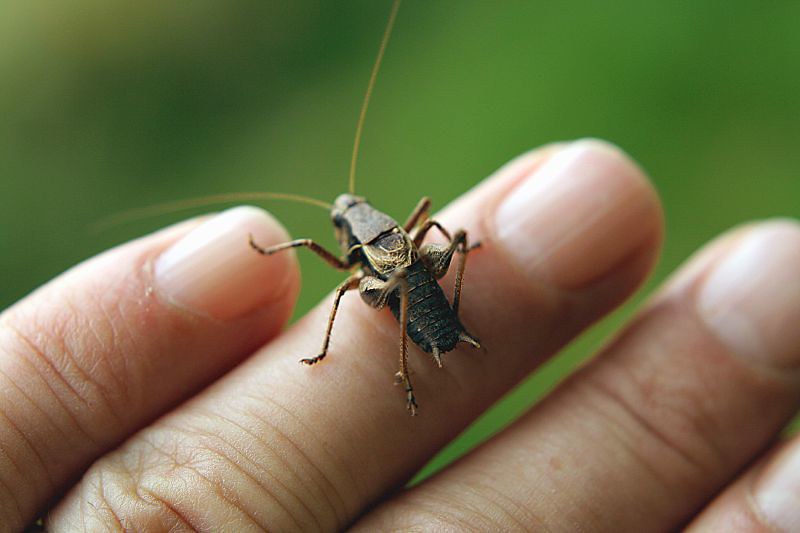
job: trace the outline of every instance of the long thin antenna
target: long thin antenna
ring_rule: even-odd
[[[174,212],[221,203],[256,200],[284,200],[308,204],[330,211],[333,206],[326,202],[305,196],[287,193],[265,192],[242,192],[240,193],[228,193],[192,198],[152,205],[125,211],[112,215],[90,224],[89,230],[96,233],[127,222]]]
[[[366,115],[371,96],[382,61],[394,24],[401,0],[394,0],[388,22],[382,38],[377,58],[373,67],[365,95],[360,112],[355,137],[350,166],[349,179],[349,194],[355,194],[355,174],[362,133]]]

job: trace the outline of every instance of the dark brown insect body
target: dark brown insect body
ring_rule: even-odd
[[[401,228],[394,220],[374,208],[363,199],[349,195],[341,195],[336,203],[346,209],[335,208],[334,223],[343,232],[340,242],[353,250],[350,260],[360,265],[365,274],[387,282],[393,277],[404,276],[407,295],[407,333],[413,342],[440,362],[440,354],[451,351],[459,341],[471,340],[457,316],[457,300],[454,311],[436,280],[446,274],[454,251],[466,251],[466,235],[460,231],[455,240],[435,222],[426,218],[430,200],[424,198],[405,227]],[[452,242],[449,246],[428,245],[420,252],[419,245],[428,230],[437,225]],[[386,303],[399,322],[402,311],[402,299],[399,288],[388,293],[388,300],[377,302]],[[360,282],[363,298],[372,305],[377,282]],[[461,269],[458,282],[460,297]],[[409,230],[415,237],[408,236]]]
[[[405,385],[408,409],[415,415],[417,407],[408,373],[407,358],[407,337],[423,350],[431,354],[441,367],[441,355],[455,348],[457,343],[465,342],[479,348],[477,340],[467,333],[457,316],[466,256],[470,249],[465,231],[458,231],[452,236],[437,222],[428,218],[430,201],[424,197],[402,227],[390,217],[372,207],[364,198],[344,193],[337,198],[331,212],[331,217],[343,255],[339,258],[307,238],[267,248],[261,248],[251,240],[252,247],[266,256],[293,247],[307,246],[335,268],[356,271],[337,288],[322,348],[315,357],[301,360],[306,364],[314,364],[326,357],[331,332],[341,297],[346,291],[358,288],[363,300],[376,309],[388,306],[400,324],[400,369],[396,376],[398,382]],[[453,305],[449,303],[437,280],[446,274],[455,253],[459,254]],[[436,226],[450,241],[447,245],[421,244],[428,231]]]
[[[433,276],[425,267],[422,261],[418,261],[406,268],[408,287],[408,308],[407,333],[410,339],[424,351],[431,354],[436,350],[439,354],[451,351],[467,332],[452,309],[441,288]],[[395,317],[399,320],[401,303],[400,298],[396,292],[390,295],[388,305]]]

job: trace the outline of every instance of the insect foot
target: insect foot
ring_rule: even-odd
[[[407,394],[407,408],[411,415],[412,416],[417,416],[418,412],[418,406],[413,393],[413,388],[408,377],[401,372],[397,372],[395,375],[395,385],[404,384],[404,389]]]
[[[309,366],[313,365],[317,363],[325,357],[325,353],[323,353],[311,358],[305,358],[300,360],[300,363]]]
[[[403,384],[405,380],[401,371],[399,371],[395,373],[394,378],[394,385],[398,385]],[[412,369],[408,368],[407,370],[408,376],[415,373]]]
[[[412,416],[417,416],[418,412],[417,413],[418,406],[415,400],[412,390],[410,386],[406,389],[407,393],[407,408],[411,415]]]

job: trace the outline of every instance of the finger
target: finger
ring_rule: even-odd
[[[583,141],[520,158],[450,207],[440,219],[448,229],[467,228],[471,242],[480,240],[484,246],[469,257],[461,307],[463,323],[488,347],[483,351],[458,350],[444,355],[444,368],[439,370],[430,356],[413,347],[409,353],[421,416],[411,418],[406,411],[404,391],[391,385],[399,364],[399,328],[389,313],[375,313],[351,293],[344,297],[333,332],[329,356],[311,369],[298,365],[298,358],[317,354],[330,306],[329,300],[246,363],[188,404],[132,439],[126,446],[96,464],[76,489],[52,515],[51,528],[60,529],[85,520],[99,528],[120,516],[133,529],[200,527],[223,520],[232,527],[280,530],[334,529],[346,526],[364,507],[409,478],[430,457],[496,399],[579,331],[625,298],[641,282],[654,260],[660,242],[661,220],[657,197],[639,169],[618,150],[598,141]]]
[[[796,325],[800,322],[800,227],[794,222],[771,222],[740,230],[717,241],[690,263],[638,318],[597,359],[577,373],[517,423],[449,470],[377,509],[361,525],[366,529],[431,529],[451,523],[478,524],[484,530],[522,529],[534,525],[551,530],[668,531],[680,526],[769,443],[793,415],[800,404],[800,334]]]
[[[96,457],[231,366],[279,331],[292,309],[298,281],[294,260],[289,254],[269,263],[247,247],[248,231],[269,244],[286,239],[285,231],[261,210],[239,207],[201,224],[188,223],[114,249],[70,270],[0,315],[0,524],[13,530],[23,527],[40,507]]]
[[[789,442],[782,443],[768,458],[748,470],[709,505],[686,529],[690,532],[711,532],[724,531],[733,533],[742,532],[793,532],[800,531],[800,438],[796,437]]]

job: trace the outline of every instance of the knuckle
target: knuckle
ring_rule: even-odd
[[[308,456],[300,451],[299,444],[287,442],[287,437],[273,433],[266,439],[253,429],[264,422],[212,414],[201,414],[181,419],[180,425],[163,424],[146,431],[128,445],[96,464],[82,481],[84,496],[92,505],[82,507],[78,512],[89,514],[109,525],[124,523],[126,528],[136,530],[201,529],[222,524],[231,530],[294,530],[303,531],[330,530],[343,526],[350,514],[342,510],[343,501],[318,466],[309,464]]]
[[[114,457],[102,459],[85,474],[78,491],[74,491],[47,519],[48,530],[57,531],[73,530],[71,524],[83,524],[81,529],[91,531],[183,531],[192,530],[191,524],[167,500],[160,496],[157,490],[151,490],[148,481],[148,468],[155,466],[142,450],[132,450],[128,446],[126,458]],[[168,462],[162,460],[162,465]]]

